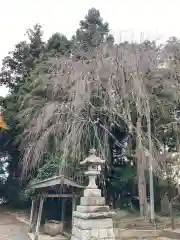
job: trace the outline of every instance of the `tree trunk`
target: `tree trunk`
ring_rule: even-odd
[[[172,231],[173,230],[175,229],[175,221],[173,213],[172,200],[169,202],[169,210],[171,222]]]
[[[151,121],[150,110],[149,103],[147,100],[147,111],[146,115],[147,119],[148,138],[149,155],[149,176],[150,196],[150,216],[151,222],[155,223],[154,222],[155,220],[154,203],[154,191],[153,174],[153,157],[152,144],[151,127]]]
[[[136,128],[137,134],[137,146],[136,150],[137,160],[137,168],[138,186],[139,201],[140,211],[140,216],[142,217],[146,215],[147,209],[147,204],[146,187],[145,170],[145,164],[142,152],[142,148],[141,133],[141,117],[139,117],[137,121],[137,130]]]

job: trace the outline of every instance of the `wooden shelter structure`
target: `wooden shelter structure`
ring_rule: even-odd
[[[33,236],[33,240],[38,240],[40,229],[41,220],[43,208],[44,201],[48,198],[62,198],[62,204],[65,205],[65,201],[68,197],[72,199],[72,211],[75,210],[76,206],[77,190],[75,189],[79,189],[79,190],[84,188],[84,176],[81,170],[81,173],[75,169],[69,169],[63,168],[65,169],[61,169],[57,175],[46,179],[35,183],[31,185],[31,188],[34,189],[34,194],[32,198],[31,212],[30,215],[29,232]],[[64,218],[63,220],[65,206],[62,206],[61,221],[63,222]],[[33,229],[35,225],[35,231],[33,234]],[[52,192],[53,189],[53,194]]]

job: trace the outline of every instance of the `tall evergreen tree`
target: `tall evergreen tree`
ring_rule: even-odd
[[[3,63],[2,70],[0,74],[0,83],[8,87],[11,93],[1,102],[5,108],[4,114],[8,124],[9,128],[8,132],[6,136],[6,140],[3,144],[4,152],[6,152],[8,156],[8,168],[9,176],[7,181],[5,190],[4,194],[10,202],[19,202],[20,181],[20,177],[21,177],[19,161],[20,160],[19,143],[17,140],[17,136],[21,133],[22,129],[19,125],[19,120],[17,119],[17,115],[21,109],[22,103],[24,96],[28,94],[31,88],[32,80],[30,77],[32,71],[40,59],[41,54],[44,50],[44,43],[42,39],[42,31],[40,25],[35,25],[32,29],[28,29],[26,33],[28,37],[28,41],[22,41],[15,45],[15,49],[11,52],[10,52],[8,56],[3,59]]]
[[[44,47],[44,43],[42,39],[42,30],[40,25],[36,24],[32,29],[28,29],[26,33],[28,37],[28,41],[22,41],[15,45],[15,49],[12,51],[8,53],[10,54],[3,59],[2,70],[0,74],[0,84],[2,84],[10,88],[10,90],[15,89],[13,88],[19,89],[19,84],[25,81],[26,77],[28,77],[30,73],[30,72],[34,67],[41,54],[43,51]]]
[[[80,21],[80,28],[77,30],[76,34],[76,38],[75,36],[77,43],[81,46],[83,50],[87,51],[88,49],[92,47],[96,47],[102,43],[105,39],[109,32],[109,26],[107,22],[103,22],[103,20],[101,17],[99,10],[95,9],[96,8],[91,8],[85,18],[85,19]]]
[[[64,55],[64,54],[68,55],[70,53],[71,49],[70,50],[71,46],[71,42],[66,38],[67,37],[59,33],[56,33],[52,35],[47,42],[46,49],[46,51],[54,56],[57,55]]]

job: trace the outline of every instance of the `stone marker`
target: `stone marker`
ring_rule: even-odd
[[[113,229],[113,225],[112,216],[115,214],[109,210],[109,206],[106,206],[104,197],[101,196],[101,190],[97,188],[96,181],[96,177],[100,172],[98,167],[105,163],[105,161],[95,155],[95,149],[90,149],[90,156],[85,159],[81,164],[88,166],[88,171],[84,173],[88,176],[89,180],[89,185],[85,188],[84,192],[84,196],[80,200],[80,205],[78,206],[76,211],[73,211],[73,218],[72,235],[71,240],[87,240],[91,239],[104,240],[114,240],[115,238]]]

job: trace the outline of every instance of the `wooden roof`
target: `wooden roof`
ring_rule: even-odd
[[[58,176],[54,176],[38,182],[31,185],[31,187],[38,190],[39,189],[41,189],[45,188],[52,187],[60,185],[65,185],[78,188],[82,188],[86,187],[82,185],[73,181],[62,175]]]

